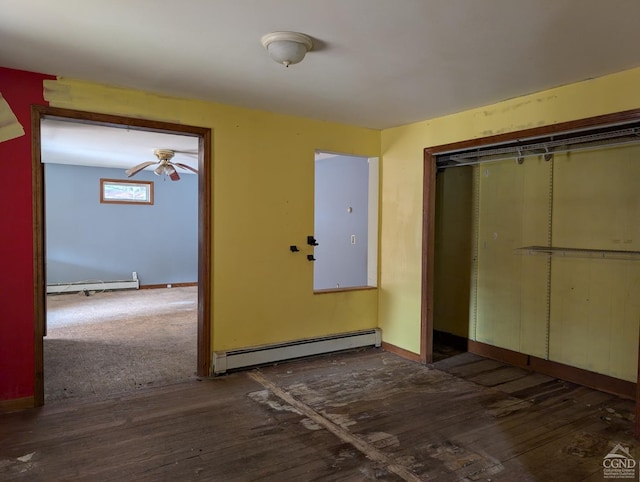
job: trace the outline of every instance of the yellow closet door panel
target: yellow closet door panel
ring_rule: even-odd
[[[554,258],[552,265],[552,282],[550,340],[550,360],[631,381],[636,381],[638,336],[638,325],[640,309],[640,264],[632,264],[628,261],[595,259]]]
[[[542,256],[521,256],[523,278],[520,309],[521,313],[520,340],[520,352],[543,358],[547,357],[547,281],[547,259]]]
[[[552,257],[550,339],[550,359],[563,363],[631,381],[636,381],[638,342],[638,328],[640,321],[640,260],[583,259]],[[607,250],[640,251],[640,146],[625,146],[556,156],[554,177],[553,246]]]
[[[610,320],[611,328],[609,340],[610,353],[609,358],[609,375],[615,377],[633,381],[637,381],[637,369],[638,345],[640,321],[640,261],[631,262],[617,261],[622,266],[616,266],[616,289],[611,296]]]
[[[636,145],[559,155],[555,157],[553,228],[553,242],[555,246],[595,249],[624,250],[640,251],[640,146]]]
[[[544,260],[526,259],[517,253],[516,249],[527,244],[546,244],[548,228],[548,206],[549,164],[534,158],[519,166],[514,160],[480,166],[480,193],[478,233],[478,272],[477,321],[476,332],[478,341],[517,351],[539,354],[545,350],[546,334],[546,265]]]
[[[480,204],[478,238],[478,292],[476,336],[478,341],[513,350],[519,350],[520,332],[520,261],[513,253],[513,249],[520,243],[521,231],[523,170],[518,170],[515,162],[504,162],[481,166],[480,181]]]

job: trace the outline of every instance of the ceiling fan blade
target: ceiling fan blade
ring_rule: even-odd
[[[140,164],[125,171],[128,177],[131,177],[139,172],[145,168],[149,166],[157,163],[157,161],[148,161]]]
[[[176,181],[180,180],[180,177],[177,171],[174,169],[169,175],[169,177],[172,181]]]
[[[172,164],[179,167],[183,169],[189,170],[197,174],[198,174],[198,170],[189,166],[185,164],[174,162]]]

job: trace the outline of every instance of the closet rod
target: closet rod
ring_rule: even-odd
[[[455,154],[445,154],[438,156],[437,161],[438,167],[454,167],[507,160],[516,158],[521,159],[543,155],[547,156],[555,154],[621,146],[640,142],[640,127],[634,127],[625,129],[556,140],[499,148],[462,152]],[[556,151],[556,147],[566,147]],[[592,143],[588,145],[577,146],[585,143]],[[614,142],[602,142],[608,140],[614,140]],[[444,164],[450,162],[453,164]]]
[[[624,142],[603,144],[588,146],[569,148],[571,149],[554,150],[546,152],[529,153],[521,152],[520,154],[516,153],[504,157],[487,159],[477,159],[472,161],[462,162],[452,164],[442,165],[438,164],[437,167],[441,169],[454,167],[458,167],[497,162],[506,160],[521,159],[532,157],[537,157],[552,154],[550,155],[601,149],[605,149],[640,143],[640,138],[636,139],[630,140]]]

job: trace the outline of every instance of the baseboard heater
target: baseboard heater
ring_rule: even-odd
[[[110,290],[133,289],[139,289],[139,282],[138,278],[133,280],[95,281],[87,281],[67,283],[57,283],[47,284],[47,294],[56,293],[73,293],[85,291],[103,291]]]
[[[213,352],[214,374],[218,375],[230,370],[262,365],[281,361],[368,346],[380,347],[381,343],[381,329],[372,329],[361,331],[351,332],[314,338],[297,340],[289,342],[251,347],[223,352]]]

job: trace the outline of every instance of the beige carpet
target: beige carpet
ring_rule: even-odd
[[[151,386],[165,385],[194,378],[197,364],[197,287],[103,292],[87,296],[75,294],[51,295],[47,296],[47,335],[44,340],[45,403],[70,398],[81,398],[126,392]]]

